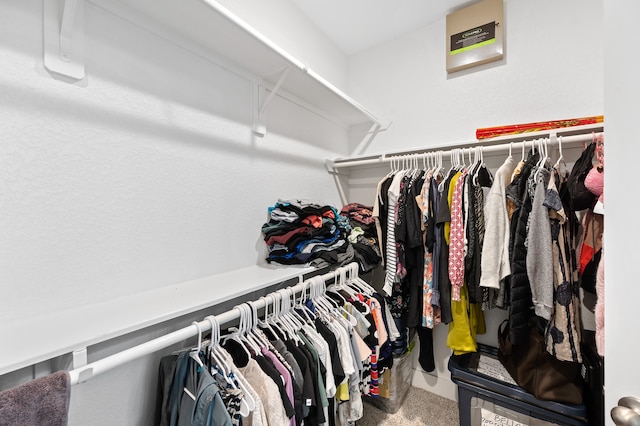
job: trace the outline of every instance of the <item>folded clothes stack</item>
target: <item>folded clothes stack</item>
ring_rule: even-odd
[[[318,267],[324,267],[334,264],[343,265],[353,260],[353,250],[347,238],[351,230],[348,219],[339,215],[337,210],[333,207],[328,205],[321,205],[295,200],[279,200],[275,205],[269,208],[269,221],[262,226],[262,230],[269,254],[266,259],[269,263],[274,263],[286,265],[301,264],[308,264]]]
[[[381,261],[381,257],[380,248],[377,239],[377,233],[374,219],[372,215],[373,208],[357,203],[352,203],[344,206],[340,212],[341,216],[346,217],[349,221],[352,230],[351,231],[348,238],[352,244],[354,249],[355,258],[359,264],[361,272],[369,272],[378,266]]]

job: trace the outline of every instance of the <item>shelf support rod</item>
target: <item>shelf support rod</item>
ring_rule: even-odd
[[[281,86],[284,82],[291,71],[291,67],[286,67],[283,71],[279,78],[277,82],[271,91],[269,95],[264,101],[260,107],[259,111],[261,115],[262,114],[270,102],[277,93]]]
[[[392,120],[386,127],[382,128],[382,124],[374,124],[373,129],[365,133],[366,137],[362,140],[354,150],[352,155],[358,155],[363,153],[380,132],[383,132],[389,129],[389,128],[393,122]]]
[[[344,184],[343,179],[348,179],[348,173],[340,173],[334,166],[334,162],[329,159],[325,159],[325,166],[329,174],[333,176],[336,186],[343,206],[348,204],[348,198],[344,188]]]

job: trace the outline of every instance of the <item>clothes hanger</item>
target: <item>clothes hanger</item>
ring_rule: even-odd
[[[211,341],[209,349],[209,353],[217,363],[225,368],[224,375],[225,380],[234,388],[242,391],[243,395],[240,402],[240,414],[244,417],[248,417],[249,415],[256,407],[255,401],[248,389],[245,386],[242,380],[237,380],[237,386],[235,381],[231,380],[230,376],[232,369],[227,362],[227,357],[217,352],[220,333],[220,327],[217,318],[213,315],[209,315],[204,319],[209,321],[211,325]],[[239,371],[235,374],[242,375]]]
[[[250,341],[254,348],[260,351],[265,347],[268,347],[268,343],[263,342],[261,338],[258,336],[256,326],[257,326],[254,320],[252,308],[245,302],[239,306],[245,311],[245,338]]]
[[[297,341],[300,339],[298,337],[294,327],[286,316],[285,313],[286,306],[282,296],[282,294],[279,290],[276,294],[279,298],[278,303],[275,305],[277,310],[277,315],[275,319],[283,328],[287,333],[290,339]]]
[[[251,325],[250,332],[254,337],[257,341],[261,347],[269,346],[268,340],[264,334],[259,331],[258,327],[259,323],[259,319],[257,313],[257,308],[254,301],[245,302],[248,308],[251,320]]]
[[[245,352],[249,359],[253,358],[253,357],[247,346],[241,337],[242,329],[244,325],[244,319],[242,310],[236,306],[232,309],[239,311],[240,315],[240,322],[237,328],[233,327],[229,328],[230,333],[222,337],[222,344],[229,340],[234,340]]]
[[[269,346],[269,343],[264,336],[260,334],[257,325],[257,309],[253,306],[252,302],[246,302],[242,305],[247,312],[248,324],[248,328],[247,333],[257,344],[261,348]]]
[[[443,151],[441,150],[439,151],[438,152],[438,167],[436,175],[440,175],[442,172],[444,168],[443,165]]]
[[[564,158],[562,148],[562,140],[563,136],[561,135],[559,136],[558,137],[558,144],[559,156],[556,162],[553,167],[554,169],[558,169],[562,161],[563,164],[564,162]]]
[[[445,175],[445,179],[442,180],[438,186],[438,188],[439,192],[443,192],[446,180],[447,180],[446,177],[450,176],[454,169],[455,169],[456,165],[455,155],[456,149],[452,149],[451,151],[450,149],[450,158],[451,166],[449,170]]]
[[[283,291],[287,296],[287,313],[293,321],[296,326],[297,326],[297,330],[301,329],[307,321],[294,309],[296,301],[294,291],[290,288],[283,289]]]
[[[314,295],[313,299],[312,299],[317,310],[319,310],[325,315],[329,314],[334,307],[326,302],[322,297],[322,286],[324,285],[324,281],[321,276],[312,277],[314,290]]]
[[[357,263],[353,263],[349,266],[350,272],[350,282],[357,283],[363,292],[364,294],[371,296],[377,291],[373,287],[359,276],[359,267]]]
[[[275,335],[280,337],[284,340],[288,340],[292,339],[289,330],[285,328],[285,326],[279,323],[279,301],[277,295],[274,293],[271,294],[266,297],[271,300],[272,310],[270,314],[266,317],[266,321],[280,333]]]
[[[242,342],[252,351],[257,354],[261,353],[260,347],[254,342],[248,334],[248,318],[247,312],[244,305],[242,304],[233,308],[236,309],[240,312],[240,322],[239,331],[240,329],[239,337]]]
[[[326,294],[327,289],[326,284],[324,280],[322,280],[322,286],[323,292],[320,299],[325,301],[333,307],[330,309],[330,313],[336,314],[347,320],[353,326],[357,325],[357,319],[350,313],[345,309],[344,305],[337,306],[333,306],[334,301]],[[340,271],[338,277],[339,283],[342,278],[342,271]],[[346,302],[343,297],[344,302]]]
[[[210,363],[210,368],[215,362],[215,367],[223,373],[220,374],[229,385],[234,388],[237,388],[236,384],[231,380],[229,376],[231,373],[231,367],[227,364],[226,360],[220,357],[216,350],[219,340],[219,325],[213,314],[204,318],[204,320],[210,321],[211,327],[211,338],[207,353]]]
[[[539,147],[540,157],[541,157],[538,163],[538,167],[536,171],[534,177],[536,183],[541,175],[541,172],[545,167],[548,157],[548,138],[541,138],[539,142],[540,143]]]
[[[275,298],[270,294],[259,298],[265,300],[265,308],[264,321],[258,323],[261,325],[261,326],[270,330],[274,337],[279,337],[284,339],[286,336],[285,332],[275,322],[271,320],[273,314],[269,315],[269,306],[275,304]],[[276,330],[278,331],[276,334]],[[274,310],[271,311],[274,312]]]
[[[476,149],[477,159],[472,170],[472,181],[474,186],[478,186],[478,180],[479,172],[485,165],[484,166],[483,151],[483,147],[479,145]]]
[[[310,324],[314,323],[315,318],[315,314],[308,308],[304,302],[309,285],[308,281],[304,281],[302,284],[302,288],[299,299],[297,299],[296,306],[303,316],[306,317],[306,321]]]
[[[202,330],[199,323],[195,320],[191,325],[195,325],[198,331],[197,347],[190,350],[189,355],[200,367],[204,367],[203,361],[200,357],[200,353],[202,346]]]
[[[522,144],[522,156],[520,162],[523,163],[524,163],[525,159],[525,153],[526,145],[526,141],[523,141]]]

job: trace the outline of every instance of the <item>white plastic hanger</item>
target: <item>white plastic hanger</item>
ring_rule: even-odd
[[[274,305],[276,309],[276,315],[274,319],[282,328],[287,336],[297,342],[299,339],[295,330],[293,326],[285,316],[285,310],[283,309],[284,303],[281,291],[274,294],[278,296],[277,303]]]
[[[251,315],[249,306],[245,303],[242,304],[237,307],[243,312],[243,316],[244,322],[243,324],[241,337],[249,346],[255,353],[261,353],[261,346],[256,340],[253,334],[251,333],[252,323]]]
[[[285,315],[292,325],[296,331],[300,330],[302,328],[306,321],[293,309],[295,305],[295,298],[291,289],[292,288],[287,288],[279,290],[283,292],[283,302],[286,295],[285,310]]]
[[[248,304],[244,303],[238,306],[244,313],[244,331],[243,336],[249,343],[253,349],[258,351],[258,353],[261,351],[262,347],[267,346],[266,344],[262,344],[257,337],[253,330],[255,324],[253,320],[251,309]]]
[[[354,262],[348,265],[349,271],[349,281],[347,282],[354,284],[360,289],[362,293],[368,296],[372,296],[376,292],[374,288],[360,277],[359,276],[359,268],[358,264]]]
[[[252,355],[245,343],[241,338],[242,328],[244,325],[244,319],[242,310],[236,306],[232,309],[239,311],[240,315],[240,323],[237,328],[233,327],[229,329],[231,333],[222,337],[223,344],[228,340],[233,340],[237,342],[242,348],[248,357],[248,358],[252,358]]]
[[[204,367],[204,365],[199,355],[200,351],[202,347],[202,331],[200,325],[197,321],[193,321],[192,325],[195,325],[198,331],[198,336],[197,347],[192,349],[189,354],[189,355],[200,367]]]
[[[236,384],[229,376],[232,371],[231,367],[228,365],[226,357],[217,352],[220,333],[220,327],[216,317],[212,315],[205,317],[211,324],[211,328],[212,332],[209,353],[214,360],[223,370],[225,377],[225,379],[234,389],[239,387],[243,394],[240,405],[240,413],[243,417],[247,417],[256,407],[254,399],[249,391],[245,386],[242,380],[238,380]],[[234,374],[241,375],[239,371]]]
[[[222,371],[222,375],[225,380],[231,387],[236,388],[237,387],[230,378],[229,375],[231,372],[231,368],[224,359],[220,357],[216,350],[219,340],[219,326],[214,316],[210,315],[204,319],[210,322],[212,331],[210,344],[207,353],[211,360],[215,363],[216,367]],[[216,332],[216,326],[218,330]]]
[[[273,318],[275,313],[275,297],[271,294],[261,297],[265,299],[265,313],[264,322],[259,324],[269,329],[275,337],[281,336],[286,337],[287,335],[283,329],[275,322]],[[272,314],[269,314],[269,308],[270,304],[272,307]],[[275,332],[274,328],[280,332],[278,333]]]
[[[538,163],[538,168],[536,171],[534,177],[536,183],[541,175],[541,172],[545,167],[548,157],[548,138],[540,138],[539,143],[540,159]]]
[[[310,324],[314,322],[315,318],[315,314],[308,308],[304,302],[309,285],[308,281],[304,281],[302,284],[302,289],[300,293],[300,297],[297,301],[295,305],[302,314],[306,318],[306,322],[310,323]]]
[[[270,346],[268,341],[263,333],[259,331],[258,326],[258,321],[257,308],[254,301],[250,301],[246,303],[251,317],[251,323],[250,332],[254,337],[257,342],[262,346]]]
[[[558,144],[559,156],[556,162],[553,167],[554,169],[558,169],[558,166],[559,168],[561,162],[564,162],[563,152],[562,149],[562,135],[561,135],[559,136],[558,137]]]

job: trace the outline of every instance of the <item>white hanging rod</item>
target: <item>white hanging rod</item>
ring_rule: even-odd
[[[76,385],[105,372],[124,364],[154,353],[190,338],[211,329],[211,322],[205,319],[199,322],[152,340],[130,348],[99,360],[69,371],[71,385]],[[358,268],[358,263],[351,263],[320,276],[325,283],[342,273],[357,274]],[[220,325],[226,324],[240,318],[240,312],[236,308],[214,316]],[[293,291],[293,295],[301,291],[306,291],[310,285],[310,279],[288,288]],[[261,298],[251,304],[256,309],[263,309],[266,305],[266,298]]]
[[[573,128],[553,129],[548,131],[506,136],[465,143],[425,149],[392,153],[387,153],[374,156],[367,156],[360,158],[335,159],[331,165],[334,169],[370,165],[381,165],[405,156],[424,156],[436,152],[442,152],[443,156],[448,156],[453,149],[482,147],[482,153],[503,152],[512,149],[521,149],[523,144],[529,144],[534,140],[541,138],[548,137],[552,145],[557,144],[557,136],[562,136],[562,146],[576,144],[584,142],[589,142],[604,131],[604,124]]]

